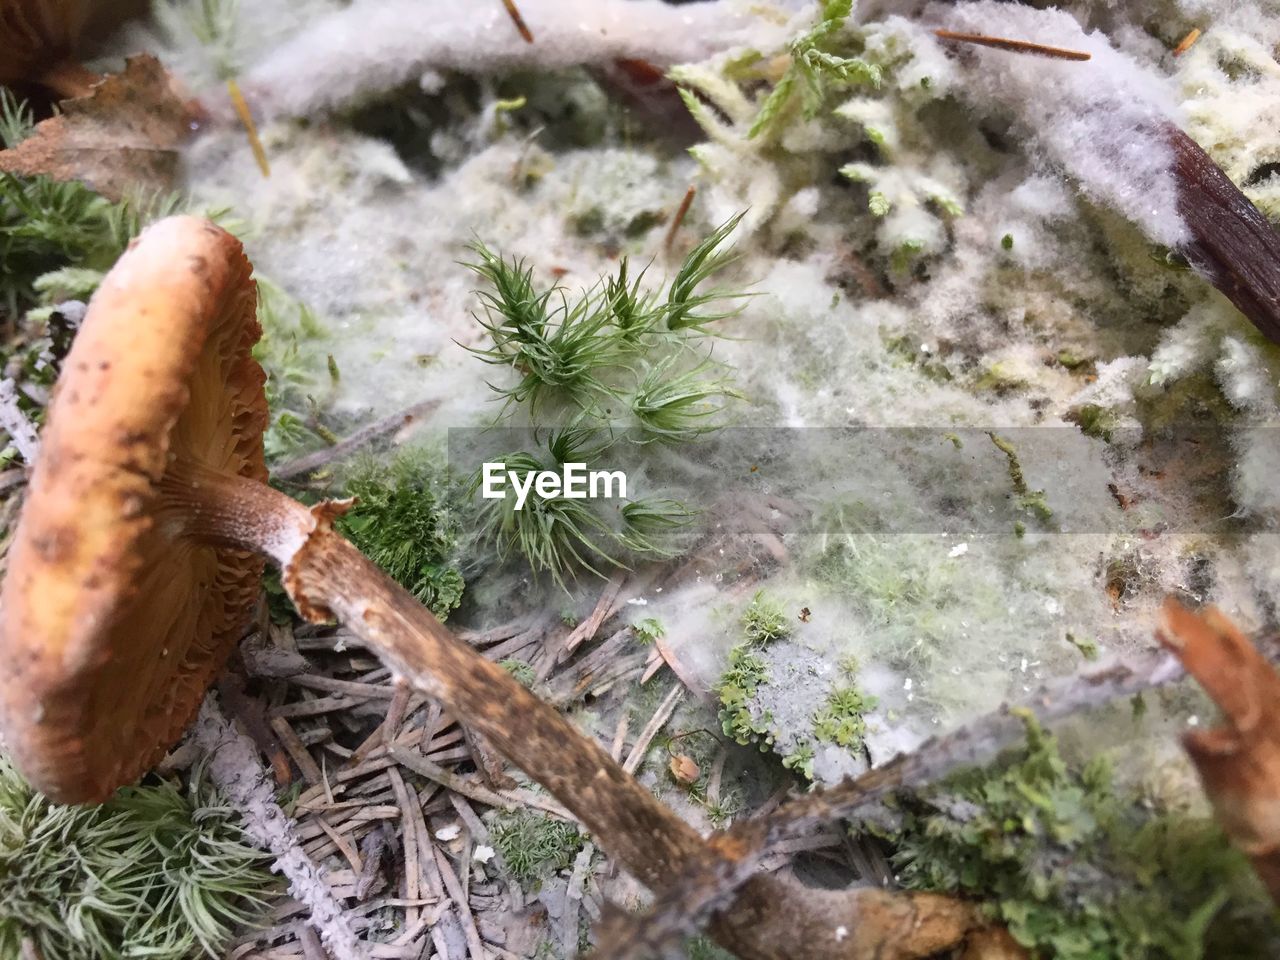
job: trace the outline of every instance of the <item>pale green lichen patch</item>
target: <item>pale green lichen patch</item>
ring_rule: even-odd
[[[1274,909],[1245,858],[1229,845],[1215,823],[1181,812],[1156,809],[1123,795],[1113,784],[1109,766],[1099,759],[1083,765],[1065,762],[1054,738],[1027,715],[1028,742],[987,768],[966,772],[920,794],[901,798],[891,816],[899,878],[909,887],[965,894],[979,899],[1022,945],[1046,960],[1089,960],[1100,957],[1144,957],[1153,960],[1271,955],[1280,943],[1280,930]]]

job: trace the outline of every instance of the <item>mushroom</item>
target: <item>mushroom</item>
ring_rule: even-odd
[[[601,747],[497,666],[454,637],[432,614],[331,528],[350,503],[325,503],[310,509],[267,485],[261,437],[267,421],[263,372],[249,353],[258,336],[255,285],[238,240],[208,221],[176,216],[151,225],[114,266],[91,301],[48,408],[41,450],[9,555],[9,571],[0,594],[0,657],[9,669],[0,679],[0,729],[17,765],[38,789],[60,802],[96,802],[150,768],[190,723],[207,687],[247,625],[266,556],[277,563],[298,610],[309,619],[341,621],[414,687],[432,697],[551,791],[645,882],[660,880],[667,866],[704,850],[699,835],[620,768]]]
[[[112,268],[92,300],[48,407],[41,451],[10,551],[0,608],[0,734],[20,770],[49,797],[60,802],[95,802],[148,769],[193,718],[206,687],[247,625],[265,556],[277,563],[294,604],[309,620],[339,620],[411,685],[436,701],[550,791],[630,873],[658,892],[686,875],[718,881],[753,861],[743,843],[709,843],[622,769],[598,744],[499,667],[453,636],[431,613],[332,529],[332,522],[350,503],[325,503],[309,509],[267,485],[261,442],[266,416],[263,372],[249,353],[259,334],[251,269],[237,240],[207,220],[176,216],[151,225]],[[880,908],[875,888],[817,892],[764,872],[726,896],[711,932],[745,960],[864,957],[862,940],[833,946],[828,933],[842,925],[887,942],[920,919],[920,894],[894,895],[894,904],[914,919]],[[951,937],[958,942],[970,921],[964,912]]]
[[[6,52],[0,63],[0,83],[31,82],[45,87],[61,97],[83,96],[98,77],[74,60],[74,52],[94,6],[89,0],[0,0],[0,49]]]

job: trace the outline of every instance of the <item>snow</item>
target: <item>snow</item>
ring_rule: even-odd
[[[1019,119],[1024,132],[1037,145],[1045,160],[1068,175],[1093,201],[1116,208],[1158,242],[1174,248],[1189,236],[1175,205],[1178,191],[1172,172],[1173,155],[1161,132],[1167,123],[1181,123],[1182,116],[1172,84],[1114,48],[1101,32],[1086,32],[1069,13],[982,0],[975,3],[928,7],[929,21],[953,31],[1013,38],[1091,53],[1088,62],[1064,61],[973,46],[960,51],[968,65],[952,89],[975,109],[988,114],[995,108]]]
[[[370,92],[389,91],[426,73],[453,70],[479,75],[524,66],[555,68],[632,58],[667,64],[700,59],[749,40],[757,44],[770,29],[769,21],[739,11],[734,5],[710,1],[673,7],[658,0],[520,0],[520,10],[536,41],[525,43],[500,3],[473,4],[446,0],[358,0],[345,9],[317,22],[256,64],[244,77],[243,88],[271,116],[305,116],[343,104]]]

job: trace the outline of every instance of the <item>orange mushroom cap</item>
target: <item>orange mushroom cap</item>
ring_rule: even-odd
[[[263,560],[245,551],[202,544],[185,534],[183,520],[164,508],[160,481],[179,466],[266,481],[262,438],[267,416],[263,373],[250,352],[260,333],[250,266],[237,239],[206,220],[176,216],[150,226],[118,261],[93,298],[48,407],[41,451],[9,555],[9,568],[0,597],[0,717],[7,749],[33,785],[60,802],[98,802],[154,765],[192,720],[207,687],[244,631],[260,586]]]
[[[0,83],[37,79],[44,71],[72,55],[91,8],[90,0],[0,0],[0,49],[5,53],[0,59]]]

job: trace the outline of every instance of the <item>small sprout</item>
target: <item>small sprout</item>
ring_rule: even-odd
[[[1008,251],[1012,250],[1014,246],[1014,236],[1010,233],[1005,233],[1001,239],[1001,246],[1003,250]]]
[[[340,382],[341,377],[339,368],[336,360],[333,354],[329,353],[327,356],[327,365],[330,378],[332,383],[336,384]]]
[[[643,619],[632,625],[633,634],[639,643],[646,645],[651,645],[667,634],[664,626],[658,619],[650,617]]]
[[[695,312],[711,304],[744,296],[720,290],[700,291],[701,284],[737,259],[737,255],[720,248],[741,221],[745,214],[738,212],[687,253],[670,287],[665,307],[668,330],[677,331],[691,328],[700,329],[709,323],[736,315],[740,310],[705,313]]]
[[[546,499],[531,497],[520,510],[515,509],[515,497],[494,500],[482,523],[482,537],[494,544],[501,559],[505,561],[515,552],[523,556],[535,573],[547,573],[560,586],[579,569],[601,576],[599,565],[622,566],[611,551],[618,538],[585,500],[561,498]],[[516,452],[497,459],[508,470],[523,474],[540,472],[551,469],[541,458],[525,452]],[[478,490],[481,482],[479,474],[472,480],[472,490]]]
[[[508,367],[520,376],[515,386],[493,388],[510,402],[528,402],[532,410],[555,397],[568,398],[581,407],[589,407],[595,397],[611,393],[601,377],[604,370],[622,361],[621,344],[609,310],[602,310],[589,292],[571,302],[562,289],[553,287],[539,292],[533,284],[532,269],[517,260],[508,261],[490,252],[483,244],[475,243],[471,248],[479,260],[465,265],[493,287],[480,293],[486,317],[477,319],[491,340],[490,348],[467,348],[486,363]]]
[[[874,216],[879,217],[885,217],[892,209],[892,205],[888,198],[882,193],[877,191],[873,191],[869,194],[868,203],[869,212]]]
[[[494,113],[503,113],[514,112],[521,109],[527,105],[527,97],[523,95],[514,98],[504,99],[497,99],[493,104]]]
[[[663,310],[656,305],[656,296],[641,290],[641,284],[644,278],[644,270],[631,282],[628,277],[629,261],[624,256],[620,261],[617,276],[606,279],[604,301],[612,316],[612,321],[626,342],[638,343],[643,336],[655,330],[663,315]]]
[[[631,400],[631,410],[639,424],[645,439],[668,443],[685,443],[717,428],[713,418],[722,410],[724,399],[738,396],[723,380],[705,375],[714,365],[706,361],[687,371],[676,373],[674,367],[680,358],[674,354],[656,364],[650,365]]]
[[[754,647],[762,647],[791,634],[792,630],[790,622],[782,607],[761,590],[756,592],[742,618],[743,635],[746,643]]]
[[[809,31],[792,42],[790,51],[791,65],[764,101],[748,133],[748,138],[776,133],[781,121],[789,115],[793,99],[799,94],[804,117],[811,119],[817,115],[826,101],[829,88],[858,84],[878,87],[882,78],[881,68],[862,59],[842,57],[830,49],[852,10],[852,0],[822,0],[819,22]]]
[[[677,551],[668,543],[663,542],[690,525],[696,515],[682,502],[668,498],[653,498],[627,502],[621,509],[623,528],[619,538],[623,545],[636,554],[658,557],[673,557]]]

